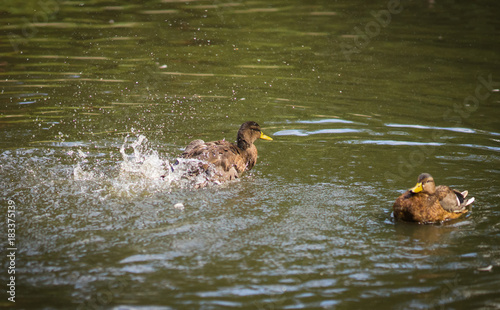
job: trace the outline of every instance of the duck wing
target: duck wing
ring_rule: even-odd
[[[241,150],[234,144],[224,140],[209,142],[204,142],[201,140],[195,140],[188,145],[180,157],[185,158],[194,158],[205,161],[214,165],[221,172],[228,173],[230,174],[226,176],[231,179],[235,177],[246,169],[245,159],[243,158]]]
[[[199,147],[204,145],[206,143],[202,140],[200,138],[189,143],[186,147],[182,155],[184,156],[184,154],[189,154],[193,152]]]
[[[395,219],[410,222],[416,222],[424,224],[443,222],[444,221],[457,218],[468,211],[466,208],[462,211],[449,212],[441,205],[437,195],[430,195],[421,192],[416,194],[407,191],[400,196],[393,205],[393,214]]]
[[[452,213],[444,210],[439,201],[435,195],[429,195],[425,193],[412,193],[408,190],[397,199],[393,206],[393,212],[395,219],[411,222],[416,222],[424,224],[440,222],[450,219],[458,218],[462,213]]]
[[[455,212],[460,213],[464,211],[468,205],[475,201],[474,197],[469,199],[465,199],[468,193],[467,191],[462,192],[452,189],[447,186],[439,185],[441,186],[436,187],[436,194],[443,209],[449,212]]]

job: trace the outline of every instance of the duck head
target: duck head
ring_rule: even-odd
[[[242,124],[238,132],[237,137],[237,144],[239,148],[244,150],[248,148],[258,139],[269,140],[274,140],[262,132],[260,127],[257,123],[252,121],[249,121]]]
[[[426,173],[423,173],[419,175],[417,183],[414,187],[410,189],[410,192],[415,193],[424,192],[430,194],[434,194],[436,190],[435,189],[435,183],[433,178],[430,174]]]

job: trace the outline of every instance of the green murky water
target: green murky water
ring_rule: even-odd
[[[3,1],[0,10],[0,178],[2,198],[1,253],[2,306],[13,306],[5,287],[9,280],[8,205],[16,205],[15,307],[22,308],[63,309],[85,308],[262,309],[348,308],[401,309],[500,308],[500,211],[499,207],[500,145],[500,35],[499,4],[494,1],[372,1],[149,1],[125,4],[117,1],[39,1]],[[274,141],[258,141],[259,161],[253,170],[236,182],[196,190],[179,178],[161,179],[186,144],[193,139],[235,139],[237,128],[246,120],[256,120]],[[392,204],[399,194],[414,184],[419,173],[430,172],[438,183],[466,190],[477,199],[471,212],[461,219],[440,225],[413,225],[391,221]]]

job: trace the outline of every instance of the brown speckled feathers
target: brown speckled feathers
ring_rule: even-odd
[[[250,121],[242,124],[238,132],[236,144],[223,140],[208,142],[201,140],[195,140],[188,144],[181,156],[183,158],[194,158],[205,161],[215,166],[218,172],[220,181],[229,180],[239,177],[244,171],[252,169],[257,161],[257,149],[253,143],[258,139],[271,140],[271,138],[263,134],[258,124],[254,122]]]
[[[466,199],[468,191],[460,192],[452,189],[447,186],[441,186],[435,187],[434,180],[430,174],[424,173],[419,176],[418,181],[416,186],[402,194],[393,205],[394,217],[399,220],[423,223],[434,223],[457,218],[468,211],[466,207],[474,201],[474,198]]]

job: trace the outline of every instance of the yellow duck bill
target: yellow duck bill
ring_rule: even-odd
[[[419,193],[419,192],[423,191],[422,183],[420,182],[416,184],[415,187],[411,188],[410,191],[411,192],[415,193]]]
[[[261,134],[259,138],[260,139],[272,141],[273,139],[270,137],[266,135],[265,135],[262,131]]]

